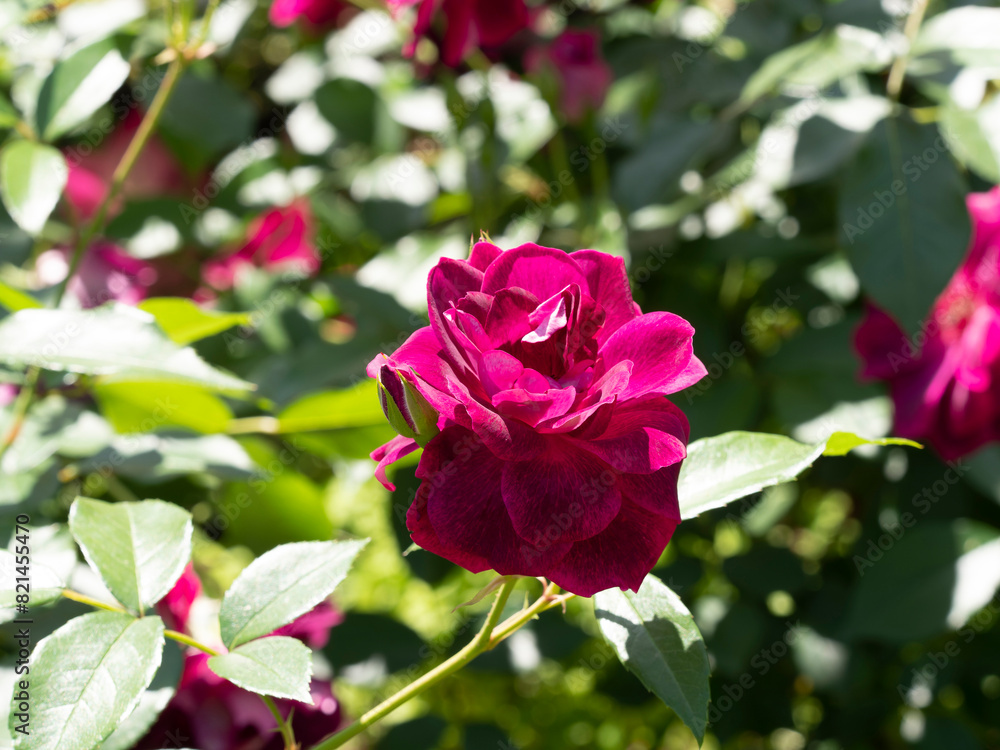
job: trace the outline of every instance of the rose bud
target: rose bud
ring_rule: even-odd
[[[421,447],[427,444],[439,431],[437,427],[438,414],[423,396],[417,391],[403,372],[393,369],[388,365],[382,365],[377,375],[379,397],[382,408],[391,426],[402,436],[416,440]]]

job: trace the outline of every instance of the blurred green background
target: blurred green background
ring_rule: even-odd
[[[410,546],[403,517],[416,489],[412,458],[395,470],[396,492],[389,494],[374,479],[370,451],[392,436],[363,366],[425,324],[424,275],[440,256],[461,257],[482,230],[505,249],[528,241],[569,250],[590,247],[624,256],[642,310],[669,310],[691,321],[709,378],[673,399],[690,418],[693,440],[733,429],[780,432],[808,442],[845,428],[873,438],[891,434],[893,410],[883,385],[859,383],[851,339],[867,296],[891,299],[899,278],[870,268],[842,232],[885,156],[884,118],[898,118],[918,153],[944,131],[949,149],[912,195],[918,210],[937,211],[998,180],[1000,36],[958,34],[913,61],[898,104],[885,98],[886,79],[910,6],[888,0],[772,0],[691,2],[592,0],[563,13],[537,7],[552,35],[563,25],[598,29],[615,79],[602,106],[571,125],[561,117],[550,80],[522,73],[523,44],[448,70],[427,43],[405,59],[406,24],[373,7],[330,30],[270,25],[265,5],[233,0],[222,4],[210,37],[214,54],[190,66],[164,116],[159,137],[190,179],[189,188],[127,198],[105,235],[131,254],[173,270],[167,294],[193,295],[206,260],[240,239],[255,215],[298,198],[307,201],[323,269],[312,277],[252,268],[215,297],[217,309],[250,312],[249,323],[195,343],[204,359],[259,385],[253,399],[228,400],[218,420],[191,393],[169,393],[181,416],[142,426],[156,405],[111,394],[95,400],[78,380],[50,374],[17,446],[0,467],[0,509],[6,534],[18,512],[59,525],[76,494],[113,499],[159,497],[192,510],[198,527],[194,562],[210,594],[219,596],[248,561],[279,543],[355,535],[374,539],[334,599],[346,616],[324,651],[346,712],[354,716],[472,637],[482,608],[454,609],[490,581]],[[796,750],[1000,748],[1000,603],[967,612],[966,594],[1000,584],[1000,454],[994,446],[949,468],[930,451],[878,447],[820,461],[804,478],[682,524],[654,572],[683,597],[705,635],[713,664],[709,748]],[[590,601],[575,599],[564,617],[553,611],[380,726],[366,746],[386,750],[522,750],[695,748],[692,733],[620,665],[598,635]],[[67,154],[86,147],[102,118],[137,100],[157,71],[164,30],[160,5],[114,0],[75,3],[57,12],[1,1],[0,91],[24,111],[54,60],[82,38],[110,38],[132,66],[125,81],[91,119],[60,137]],[[0,281],[45,298],[46,288],[31,276],[35,258],[70,237],[72,221],[61,208],[34,239],[0,213]],[[955,268],[969,238],[966,215],[952,211],[931,248]],[[36,552],[74,568],[64,527],[35,533]],[[36,639],[79,609],[64,603],[37,613]],[[246,420],[271,414],[286,421],[282,434],[253,434]],[[982,80],[979,104],[955,110],[968,80]],[[890,242],[881,247],[891,270],[904,252]],[[934,1],[927,16],[973,4]],[[933,296],[909,302],[925,311]]]

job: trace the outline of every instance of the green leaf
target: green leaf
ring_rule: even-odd
[[[800,184],[822,180],[841,169],[854,155],[864,142],[871,129],[892,111],[890,102],[882,97],[863,95],[846,98],[826,99],[819,102],[804,100],[773,115],[759,137],[755,154],[753,176],[765,182],[775,191]]]
[[[44,306],[31,296],[0,281],[0,304],[9,311],[14,312],[24,309],[39,308]]]
[[[138,307],[154,316],[158,324],[172,341],[180,345],[185,345],[216,334],[235,326],[243,326],[250,325],[251,316],[247,313],[229,313],[204,310],[188,298],[152,298],[141,302]]]
[[[300,542],[279,546],[258,558],[245,569],[224,595],[220,612],[221,636],[227,647],[232,648],[270,633],[308,611],[330,595],[346,576],[354,560],[367,543],[368,539],[338,542]]]
[[[233,415],[226,403],[208,390],[200,386],[180,383],[156,383],[112,380],[100,380],[93,388],[102,413],[119,433],[149,432],[170,427],[186,428],[201,433],[220,433],[225,431]]]
[[[21,310],[0,321],[0,361],[18,367],[37,365],[47,369],[98,375],[116,375],[123,379],[190,383],[225,391],[242,391],[252,389],[253,385],[208,365],[192,349],[180,347],[168,339],[148,313],[121,304],[112,304],[89,310],[55,310],[43,309]]]
[[[788,86],[804,86],[820,90],[842,78],[863,71],[873,72],[888,66],[892,59],[891,49],[882,36],[873,31],[855,26],[840,25],[828,32],[817,35],[801,43],[784,49],[768,58],[746,84],[741,95],[741,101],[748,103],[776,90]]]
[[[211,657],[207,663],[215,673],[242,688],[255,693],[299,701],[312,705],[310,686],[312,670],[311,652],[300,640],[290,637],[276,636],[261,639],[246,643],[228,653]]]
[[[42,229],[57,203],[67,181],[68,169],[62,154],[53,147],[25,140],[16,140],[6,145],[0,153],[0,194],[10,215],[22,229],[32,235],[37,235]]]
[[[131,615],[112,612],[95,612],[74,619],[38,643],[32,656],[31,674],[30,735],[14,731],[19,724],[17,702],[13,702],[9,723],[16,750],[91,750],[101,743],[136,706],[142,693],[150,683],[161,661],[164,625],[158,616],[134,619]]]
[[[826,440],[812,444],[802,443],[781,435],[736,431],[692,442],[680,472],[678,491],[682,519],[691,518],[771,486],[794,480],[821,455],[842,456],[854,448],[864,445],[904,445],[921,448],[920,443],[900,438],[867,439],[848,432],[835,432]]]
[[[145,737],[175,693],[181,679],[186,659],[185,649],[175,644],[164,649],[161,664],[148,688],[144,691],[132,713],[121,722],[114,731],[100,746],[99,750],[130,750],[135,747],[139,740]]]
[[[1000,530],[964,518],[949,522],[924,520],[924,514],[932,508],[931,501],[918,494],[909,507],[904,506],[897,522],[858,542],[852,560],[860,578],[855,587],[845,630],[847,638],[868,638],[897,643],[925,640],[945,631],[959,629],[980,609],[989,603],[1000,584]]]
[[[613,648],[624,666],[639,678],[646,687],[676,713],[692,731],[700,743],[704,737],[708,719],[710,669],[706,647],[692,616],[678,596],[655,576],[648,575],[637,593],[612,589],[598,593],[594,598],[595,613],[603,636]]]
[[[138,434],[113,438],[107,447],[79,464],[82,471],[98,471],[109,465],[114,466],[116,474],[147,484],[190,474],[208,474],[222,479],[246,481],[253,474],[255,465],[241,445],[233,439],[225,435],[189,436],[149,434]]]
[[[55,571],[32,558],[29,567],[29,607],[41,606],[59,600],[66,585]],[[17,556],[6,550],[0,550],[0,608],[14,608],[17,603],[17,595],[25,593],[17,588],[21,574],[17,569]]]
[[[822,454],[824,446],[804,444],[780,435],[745,432],[731,432],[691,443],[680,473],[678,492],[682,519],[691,518],[768,487],[794,479]]]
[[[907,330],[914,333],[962,260],[970,239],[970,223],[965,202],[967,189],[935,127],[922,125],[901,119],[891,119],[877,126],[845,175],[839,206],[842,241],[864,289]]]
[[[159,134],[187,168],[193,172],[203,171],[220,156],[243,143],[253,135],[258,113],[253,104],[222,77],[213,72],[214,68],[193,66],[188,68],[178,83],[175,91],[164,109],[160,124]]]
[[[988,66],[1000,63],[1000,8],[974,7],[962,7],[943,12],[926,21],[922,26],[912,49],[914,57],[947,50],[958,64],[972,66]]]
[[[823,456],[841,456],[845,455],[855,448],[864,445],[876,445],[883,446],[894,445],[907,446],[922,449],[923,445],[917,442],[903,438],[890,438],[868,439],[849,432],[835,432],[826,440]]]
[[[90,565],[98,572],[112,594],[123,604],[134,612],[141,613],[166,595],[180,576],[191,555],[192,520],[189,513],[176,505],[158,500],[147,500],[140,502],[108,503],[79,496],[71,508],[69,516],[70,529]]]
[[[376,135],[376,127],[378,96],[372,88],[362,82],[347,78],[337,78],[326,83],[315,92],[315,99],[318,110],[334,127],[340,133],[349,140],[370,143]]]
[[[940,127],[952,153],[966,166],[984,178],[994,183],[1000,183],[1000,98],[994,97],[976,110],[965,110],[953,104],[947,104],[941,107]]]
[[[7,98],[0,92],[0,128],[10,128],[15,126],[20,120],[20,115]]]
[[[321,393],[307,396],[295,402],[278,414],[279,432],[286,433],[331,430],[382,425],[387,420],[381,408],[377,391],[377,383],[373,380],[366,380],[349,389]]]
[[[130,65],[123,57],[114,38],[108,38],[79,50],[66,59],[57,63],[42,85],[35,110],[36,130],[45,140],[52,141],[82,123],[107,102],[126,80],[130,71]]]

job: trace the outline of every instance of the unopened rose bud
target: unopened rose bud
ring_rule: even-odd
[[[422,447],[438,434],[437,424],[438,414],[423,396],[419,392],[404,373],[393,369],[387,365],[382,365],[378,374],[378,389],[381,406],[391,426],[402,436],[415,439]]]

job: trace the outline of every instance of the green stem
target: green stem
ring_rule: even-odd
[[[91,220],[78,235],[73,251],[68,272],[57,289],[54,307],[59,307],[65,294],[69,282],[76,272],[84,254],[92,241],[103,228],[110,207],[120,194],[125,182],[143,149],[154,131],[162,113],[180,78],[186,65],[186,59],[179,54],[170,64],[150,107],[146,113],[114,172],[108,192]]]
[[[489,650],[503,641],[528,622],[536,617],[541,613],[556,606],[563,604],[575,595],[567,594],[563,596],[557,596],[558,587],[550,583],[541,597],[529,607],[512,616],[495,628],[489,640]]]
[[[261,434],[279,434],[280,430],[280,423],[278,419],[270,416],[257,416],[234,419],[230,421],[225,432],[232,435],[258,433]]]
[[[61,592],[63,597],[98,609],[125,614],[131,614],[124,609],[117,606],[108,604],[92,598],[88,596],[72,590],[65,589]]]
[[[465,666],[481,653],[492,648],[495,644],[492,637],[505,605],[519,579],[510,577],[498,592],[485,623],[482,628],[472,640],[456,654],[378,705],[366,713],[352,725],[315,745],[311,750],[333,750],[342,746],[351,739],[358,735],[405,703]],[[547,601],[548,588],[541,598]],[[537,601],[529,610],[538,605]]]
[[[169,629],[164,630],[164,636],[175,641],[199,650],[211,656],[217,656],[220,652],[205,645],[181,632]]]
[[[909,46],[911,47],[922,23],[928,4],[928,0],[914,0],[914,4],[907,19],[904,29],[904,34],[907,40],[908,46],[906,53],[897,58],[890,69],[886,87],[887,95],[891,101],[898,101],[901,91],[910,56]]]
[[[128,615],[133,614],[113,604],[106,604],[79,592],[71,589],[63,589],[63,598],[72,600],[81,604],[85,604],[89,607],[95,607],[98,609],[103,609],[109,612],[118,612],[124,615]]]
[[[275,719],[280,732],[284,740],[286,750],[295,750],[296,746],[292,727],[281,715],[276,705],[269,696],[259,695]],[[218,656],[220,652],[179,631],[167,629],[164,632],[165,637],[201,651],[211,656]]]
[[[282,716],[278,708],[272,699],[267,696],[261,696],[264,702],[274,717],[276,721],[285,744],[285,750],[296,750],[298,747],[296,743],[293,730],[291,726]]]
[[[555,179],[556,183],[565,185],[566,200],[580,206],[580,195],[576,183],[576,177],[570,165],[568,157],[568,150],[562,129],[557,129],[550,142],[550,152],[556,174]],[[568,175],[568,182],[563,182],[562,175]]]
[[[109,493],[116,501],[123,502],[137,502],[141,499],[137,496],[114,475],[110,473],[102,477]]]
[[[32,401],[33,396],[39,379],[41,370],[36,366],[32,366],[27,371],[25,382],[22,386],[14,405],[12,419],[10,427],[0,444],[0,460],[15,441],[22,428]]]

